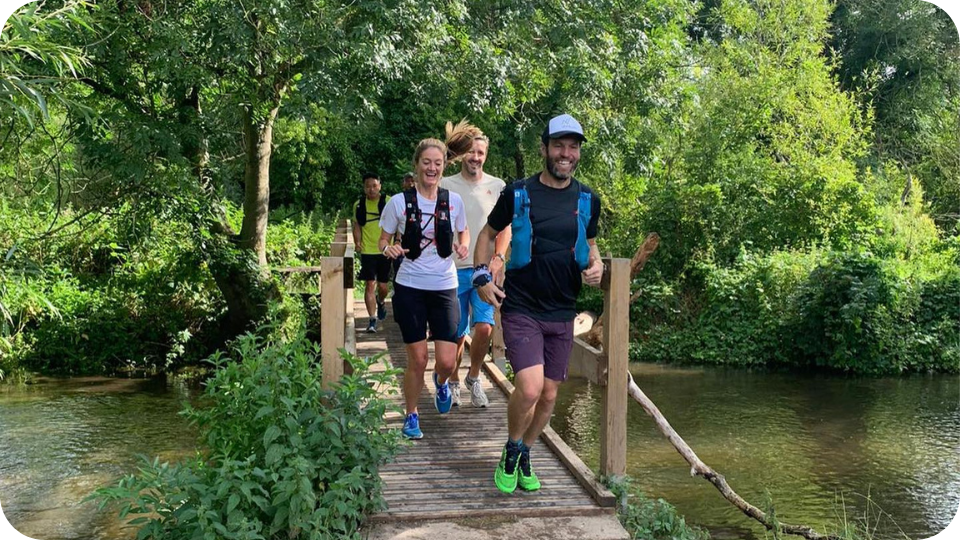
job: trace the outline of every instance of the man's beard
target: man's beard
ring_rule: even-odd
[[[572,178],[573,174],[577,168],[578,162],[574,162],[571,168],[569,173],[563,174],[559,173],[556,168],[555,160],[553,160],[548,156],[545,161],[547,170],[555,179],[560,180],[567,180]]]

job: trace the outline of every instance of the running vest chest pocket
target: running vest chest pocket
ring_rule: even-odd
[[[412,188],[403,192],[405,207],[405,228],[401,240],[401,245],[407,252],[404,257],[415,261],[422,253],[423,230],[422,225],[422,212],[418,205],[416,188]],[[435,240],[438,254],[441,258],[447,258],[452,254],[453,236],[449,200],[449,190],[440,187],[433,216]]]

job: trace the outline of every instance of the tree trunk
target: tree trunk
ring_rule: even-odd
[[[239,241],[240,247],[252,250],[256,253],[260,266],[266,266],[265,242],[269,207],[269,171],[272,142],[272,129],[279,110],[279,104],[275,104],[262,122],[256,120],[250,107],[246,107],[243,114],[244,128],[245,162],[244,183],[245,187],[244,212]]]
[[[222,235],[214,238],[207,250],[210,271],[227,304],[227,319],[222,329],[225,339],[229,339],[243,332],[251,329],[251,325],[264,318],[268,311],[270,303],[280,299],[281,293],[276,282],[270,279],[265,267],[259,264],[255,256],[250,250],[238,247]]]
[[[525,178],[525,167],[523,154],[522,149],[522,145],[518,142],[514,150],[514,161],[516,174],[516,178],[519,179]]]
[[[194,177],[205,192],[210,191],[210,177],[208,169],[209,159],[208,140],[199,125],[199,120],[202,114],[200,102],[200,90],[199,86],[194,86],[180,104],[178,118],[181,125],[185,127],[185,132],[181,137],[181,146],[183,155],[190,161],[193,169]]]
[[[180,121],[188,129],[184,139],[183,152],[192,165],[194,176],[204,193],[210,197],[214,216],[212,220],[204,220],[197,226],[210,229],[212,238],[203,248],[211,274],[227,305],[227,318],[222,322],[220,340],[228,340],[249,329],[266,315],[271,301],[280,299],[280,292],[275,282],[271,281],[264,266],[265,260],[263,247],[268,205],[268,182],[269,152],[272,139],[272,122],[276,115],[275,109],[265,130],[260,129],[250,121],[250,115],[245,116],[245,148],[247,155],[245,176],[246,188],[245,214],[257,216],[251,222],[257,232],[256,224],[261,223],[258,252],[257,241],[241,246],[240,236],[229,225],[223,208],[216,203],[208,167],[209,157],[207,137],[197,126],[202,112],[200,108],[199,88],[194,86],[181,104]],[[262,205],[253,204],[254,212],[247,211],[251,192],[264,194]],[[265,160],[262,150],[265,144],[266,150]],[[255,144],[251,146],[248,140],[253,140]],[[244,229],[248,226],[245,216]]]

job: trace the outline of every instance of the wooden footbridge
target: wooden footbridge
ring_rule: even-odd
[[[501,371],[504,354],[502,335],[496,331],[492,354],[485,361],[483,383],[491,404],[486,408],[474,408],[469,402],[469,392],[464,388],[464,403],[442,416],[433,408],[433,346],[419,403],[424,438],[407,445],[394,461],[380,469],[387,509],[370,517],[368,538],[426,538],[455,533],[462,538],[501,538],[512,537],[598,539],[628,539],[628,535],[615,519],[616,500],[571,448],[548,426],[532,450],[533,465],[544,486],[539,492],[504,494],[496,489],[492,477],[507,435],[507,399],[514,388]],[[342,347],[363,357],[382,353],[396,368],[406,366],[405,348],[391,312],[376,334],[366,334],[354,319],[367,320],[363,301],[354,302],[354,249],[348,221],[339,228],[329,256],[323,258],[320,267],[279,270],[320,275],[323,378],[326,386],[342,377],[344,366],[338,351]],[[627,381],[627,343],[630,259],[608,259],[604,282],[604,354],[576,339],[569,374],[588,378],[603,388],[600,475],[623,475],[626,463],[626,423],[627,395],[618,384],[618,391],[607,392],[607,380]],[[387,418],[387,426],[400,428],[404,419],[395,412]],[[402,408],[399,380],[393,397]],[[460,371],[464,380],[469,361],[467,357]]]

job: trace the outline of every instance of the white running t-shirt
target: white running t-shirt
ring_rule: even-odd
[[[425,199],[418,191],[417,202],[422,215],[421,224],[423,239],[431,239],[430,244],[422,250],[421,255],[415,260],[404,258],[395,278],[397,283],[417,289],[435,291],[457,289],[458,285],[455,262],[457,256],[454,251],[448,258],[441,258],[436,251],[434,215],[437,200]],[[406,220],[405,199],[402,193],[391,198],[384,208],[380,221],[381,229],[391,235],[398,231],[403,234]],[[451,191],[449,196],[450,216],[455,242],[457,233],[467,229],[467,223],[463,200],[457,193]]]
[[[505,186],[505,182],[499,178],[483,173],[482,178],[475,182],[464,179],[461,173],[441,179],[440,186],[460,195],[464,202],[467,218],[467,222],[471,237],[470,250],[468,257],[463,260],[456,260],[455,263],[458,269],[474,268],[474,255],[477,245],[476,241],[482,229],[487,223],[487,219]],[[489,253],[493,253],[493,245],[491,244]],[[486,263],[489,261],[480,261]]]

